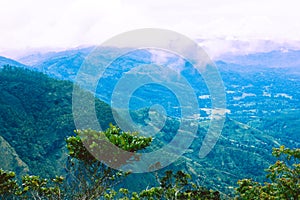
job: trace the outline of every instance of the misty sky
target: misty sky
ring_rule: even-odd
[[[0,0],[0,55],[7,55],[11,57],[15,54],[37,48],[59,49],[72,48],[83,45],[99,44],[113,36],[137,28],[163,28],[173,30],[200,41],[210,41],[202,44],[209,46],[216,51],[220,49],[230,48],[226,42],[225,46],[223,41],[232,40],[252,41],[261,40],[270,40],[278,42],[289,42],[300,41],[300,3],[296,0],[286,0],[282,1],[270,0],[205,0],[106,0],[9,0]],[[253,48],[262,48],[256,44]]]

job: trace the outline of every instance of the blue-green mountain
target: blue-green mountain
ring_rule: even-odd
[[[179,160],[167,167],[171,169],[188,171],[202,185],[228,193],[232,192],[238,179],[246,178],[252,178],[258,181],[264,181],[264,168],[274,161],[271,155],[272,148],[283,144],[289,147],[300,147],[299,131],[300,107],[300,82],[299,67],[300,51],[281,52],[277,51],[240,57],[224,58],[224,61],[215,61],[224,85],[228,113],[222,133],[214,149],[205,158],[200,159],[198,155],[203,139],[207,132],[211,111],[211,97],[201,74],[190,76],[195,72],[188,61],[172,56],[168,56],[158,64],[173,67],[180,70],[181,75],[187,79],[198,97],[199,109],[198,129],[197,136],[188,150]],[[19,68],[5,68],[0,71],[0,133],[1,151],[6,153],[1,159],[0,167],[15,169],[19,174],[32,173],[47,177],[64,173],[63,167],[65,163],[66,151],[64,140],[68,135],[72,135],[75,128],[72,113],[72,97],[73,83],[82,64],[93,48],[88,48],[61,52],[31,55],[20,59],[25,65],[3,58],[2,65],[14,65]],[[154,103],[158,103],[164,106],[169,116],[162,130],[156,134],[153,143],[146,151],[151,151],[169,143],[176,134],[179,122],[178,117],[178,102],[172,92],[163,87],[155,85],[148,85],[142,87],[134,93],[130,102],[131,115],[137,123],[143,124],[149,121],[148,108]],[[153,59],[153,52],[142,50],[118,58],[106,70],[96,89],[96,107],[98,118],[104,127],[114,120],[109,105],[111,101],[113,89],[123,75],[139,65],[146,65],[157,61]],[[129,185],[134,189],[141,188],[155,181],[154,175],[150,173],[141,175],[131,175],[123,184]],[[103,54],[101,60],[113,56],[114,52],[110,49]],[[85,95],[92,95],[87,90]]]

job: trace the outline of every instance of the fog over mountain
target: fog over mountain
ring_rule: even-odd
[[[221,38],[215,38],[195,39],[199,46],[203,48],[211,59],[215,61],[220,60],[228,62],[233,62],[233,58],[235,62],[242,57],[235,57],[237,56],[248,56],[249,54],[264,53],[275,51],[284,53],[294,51],[300,50],[300,40],[284,40],[280,41],[260,39],[246,39],[242,40],[233,38],[219,37]],[[36,65],[39,60],[47,57],[49,58],[55,55],[58,55],[62,52],[69,52],[70,54],[77,51],[84,52],[84,54],[88,54],[89,51],[97,45],[82,45],[77,47],[69,48],[51,48],[47,47],[41,48],[16,49],[2,52],[0,52],[0,55],[9,58],[13,59],[23,64],[28,65]],[[240,60],[239,60],[238,63],[248,65]],[[283,58],[281,62],[285,62]],[[277,68],[279,64],[276,66]]]
[[[0,2],[0,55],[15,59],[22,57],[28,53],[54,51],[60,51],[84,45],[98,45],[116,35],[132,30],[144,28],[156,28],[172,30],[199,41],[207,50],[210,56],[214,57],[226,53],[235,53],[242,54],[254,52],[265,52],[283,48],[299,49],[300,33],[300,28],[298,20],[300,17],[298,1],[294,0],[261,1],[257,0],[242,2],[233,0],[225,1],[202,1],[188,0],[183,3],[179,0],[153,1],[145,1],[131,0],[127,1],[119,0],[104,1],[100,0],[86,0],[64,1],[55,0],[48,2],[43,2],[36,0],[22,2],[17,0]]]
[[[300,40],[276,40],[254,39],[245,39],[241,40],[236,38],[225,37],[221,38],[202,39],[195,39],[201,47],[205,49],[205,50],[212,59],[217,60],[228,60],[231,56],[244,55],[252,54],[257,53],[264,53],[274,51],[279,51],[286,52],[290,50],[300,50]]]

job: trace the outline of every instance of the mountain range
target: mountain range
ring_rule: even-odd
[[[189,65],[187,61],[168,55],[163,55],[163,60],[155,60],[151,51],[139,51],[119,58],[113,62],[96,89],[97,105],[97,112],[104,126],[114,121],[109,105],[114,87],[122,75],[139,65],[157,62],[162,65],[171,66],[177,69],[188,79],[196,94],[200,105],[197,136],[188,150],[179,160],[166,168],[175,170],[184,169],[203,185],[230,194],[238,179],[246,178],[252,178],[258,181],[265,181],[263,169],[275,160],[271,156],[272,147],[277,147],[282,144],[291,147],[300,147],[299,130],[299,123],[300,82],[299,69],[300,51],[277,51],[225,58],[221,61],[215,61],[223,81],[226,95],[228,112],[222,133],[216,145],[207,157],[200,159],[198,155],[203,139],[207,132],[211,113],[211,98],[209,92],[200,76],[190,76]],[[16,66],[17,68],[1,70],[0,97],[0,122],[1,126],[0,135],[0,151],[7,154],[2,154],[0,167],[15,170],[20,174],[32,173],[50,177],[54,175],[63,173],[63,168],[66,156],[64,141],[65,136],[72,135],[75,128],[72,113],[72,87],[78,71],[84,60],[92,51],[93,47],[82,49],[31,55],[15,60],[0,57],[1,66],[6,65]],[[166,107],[168,118],[163,129],[155,135],[155,140],[148,151],[157,149],[169,143],[176,133],[178,104],[166,89],[156,86],[145,87],[133,94],[131,110],[136,122],[142,124],[149,121],[148,109],[152,103],[160,103]],[[136,189],[155,181],[155,176],[150,173],[145,175],[133,174],[123,184],[131,185],[132,189]],[[106,56],[112,56],[114,52],[107,50]],[[200,85],[204,87],[197,88]]]

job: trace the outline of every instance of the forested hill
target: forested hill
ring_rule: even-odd
[[[72,97],[73,83],[50,78],[44,74],[20,68],[5,66],[0,71],[0,134],[1,148],[1,152],[17,152],[1,157],[0,168],[11,169],[17,170],[20,174],[26,172],[46,176],[53,176],[61,173],[66,155],[65,140],[66,136],[72,135],[75,128],[72,113]],[[98,118],[103,127],[107,126],[110,122],[113,122],[111,111],[109,106],[99,100],[95,101]],[[87,93],[85,95],[92,95]]]
[[[19,174],[28,173],[38,175],[44,178],[53,177],[64,173],[65,160],[67,156],[65,138],[73,133],[75,127],[72,112],[72,99],[73,83],[71,82],[53,79],[41,73],[19,68],[5,66],[0,71],[0,168],[15,171]],[[264,169],[274,162],[271,153],[272,147],[277,147],[281,144],[290,144],[291,137],[297,137],[297,132],[293,135],[281,134],[281,127],[285,127],[290,132],[295,129],[288,121],[295,122],[294,118],[300,115],[296,113],[289,121],[281,120],[281,125],[270,120],[264,123],[256,121],[252,124],[256,129],[230,118],[226,119],[222,134],[214,148],[206,158],[200,159],[198,155],[210,121],[205,119],[199,121],[197,136],[191,146],[181,158],[166,168],[175,171],[184,170],[191,174],[197,181],[201,181],[201,185],[229,194],[234,192],[233,190],[238,180],[247,177],[259,181],[265,181]],[[151,145],[148,150],[156,150],[169,143],[176,134],[178,121],[169,117],[162,131],[156,134]],[[155,174],[139,174],[128,177],[123,184],[135,190],[143,189],[156,180]],[[110,106],[97,99],[95,103],[97,115],[102,128],[114,121]],[[134,120],[142,125],[148,120],[148,109],[139,109],[131,113]],[[268,130],[271,122],[273,133],[268,134],[264,131],[260,131],[260,126]],[[294,146],[299,146],[298,140],[294,139]],[[83,95],[93,95],[83,91]],[[239,116],[244,115],[244,111]],[[164,173],[162,169],[159,173]]]

